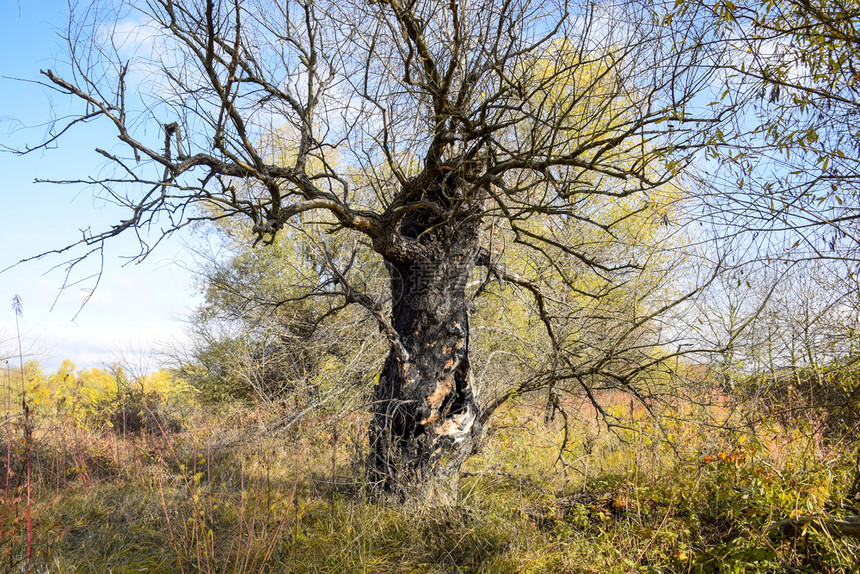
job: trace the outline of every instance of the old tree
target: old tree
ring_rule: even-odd
[[[42,72],[46,85],[80,103],[80,115],[55,125],[45,146],[53,145],[67,130],[94,121],[105,122],[120,140],[98,150],[114,168],[108,176],[83,180],[104,197],[128,208],[128,218],[77,243],[86,255],[117,234],[158,228],[161,237],[200,220],[242,219],[259,250],[283,233],[314,229],[322,257],[311,271],[323,279],[310,291],[367,309],[387,342],[388,354],[374,392],[366,477],[379,491],[449,497],[461,463],[471,452],[490,411],[515,393],[567,383],[590,394],[594,384],[622,386],[637,394],[642,373],[678,351],[658,325],[660,316],[694,291],[663,288],[679,257],[658,253],[659,243],[677,226],[670,205],[682,199],[683,187],[673,183],[716,120],[693,108],[713,82],[703,17],[652,2],[582,2],[511,0],[147,0],[73,10],[67,65]],[[470,321],[475,293],[504,281],[530,302],[546,360],[545,369],[503,391],[482,413],[470,373]],[[381,299],[363,291],[350,274],[357,255],[346,244],[383,262],[391,292]],[[604,302],[615,301],[611,316]],[[152,246],[142,243],[141,258]]]

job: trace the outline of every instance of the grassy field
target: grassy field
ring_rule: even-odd
[[[818,518],[841,519],[858,514],[857,502],[846,495],[854,475],[852,444],[825,440],[810,422],[787,428],[765,421],[752,424],[728,406],[661,405],[657,418],[648,417],[622,394],[604,397],[620,427],[608,429],[586,403],[568,402],[568,442],[561,451],[562,419],[548,420],[540,405],[517,400],[496,417],[482,450],[468,461],[461,478],[460,500],[455,509],[369,500],[363,488],[361,463],[366,444],[366,415],[318,412],[293,422],[288,408],[241,405],[187,408],[175,425],[149,411],[149,425],[98,425],[49,410],[32,414],[28,433],[20,416],[8,418],[3,428],[1,480],[5,480],[0,547],[0,572],[18,572],[29,571],[59,573],[201,572],[400,573],[858,572],[859,541]],[[25,462],[30,448],[29,480]]]

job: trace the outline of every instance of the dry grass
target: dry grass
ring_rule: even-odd
[[[561,420],[545,421],[543,411],[524,402],[501,412],[483,450],[467,462],[461,482],[460,503],[455,509],[368,501],[363,492],[360,464],[366,420],[360,415],[315,414],[277,435],[264,430],[283,413],[239,406],[195,413],[180,432],[126,435],[84,428],[73,421],[42,416],[36,423],[32,446],[34,572],[266,572],[325,573],[382,572],[560,573],[621,572],[850,572],[860,557],[856,540],[836,537],[813,526],[789,536],[768,537],[767,526],[778,519],[801,514],[857,515],[856,503],[844,495],[853,475],[846,445],[826,445],[812,432],[769,425],[732,432],[724,422],[731,412],[720,405],[699,409],[664,406],[659,427],[624,396],[606,397],[626,429],[609,430],[584,403],[568,403],[569,441],[559,458]],[[10,457],[13,461],[7,523],[0,545],[0,572],[23,572],[27,531],[23,518],[20,431],[14,427]],[[683,448],[676,452],[664,438]]]

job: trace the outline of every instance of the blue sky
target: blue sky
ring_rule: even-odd
[[[50,257],[13,268],[0,275],[0,358],[8,356],[15,347],[15,318],[10,308],[13,295],[22,296],[24,314],[20,321],[26,353],[51,371],[64,359],[70,359],[80,367],[97,366],[114,361],[122,355],[139,354],[154,348],[179,345],[183,339],[183,317],[195,304],[192,276],[187,270],[193,259],[184,243],[193,239],[185,236],[165,243],[144,263],[124,265],[123,257],[136,254],[136,242],[121,238],[107,246],[103,277],[90,302],[80,310],[92,281],[83,282],[59,293],[65,277],[63,269],[50,270],[65,260],[60,257]],[[117,220],[119,212],[95,201],[85,188],[32,183],[35,178],[79,178],[95,172],[104,162],[93,148],[109,146],[116,136],[88,125],[61,141],[59,148],[22,157],[0,152],[0,270],[23,258],[66,245],[80,238],[82,228],[102,229]],[[44,132],[43,123],[52,116],[73,111],[67,100],[37,85],[12,79],[39,80],[39,69],[59,68],[54,59],[62,56],[62,40],[58,35],[66,24],[68,5],[65,0],[0,0],[0,143],[13,146],[36,142]],[[92,261],[74,277],[80,279],[97,271],[98,261]]]

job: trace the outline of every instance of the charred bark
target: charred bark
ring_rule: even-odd
[[[464,460],[473,450],[480,431],[480,412],[473,393],[470,362],[470,303],[466,295],[466,284],[474,268],[479,246],[478,225],[467,219],[455,225],[435,224],[431,213],[417,210],[401,221],[400,234],[420,243],[426,256],[409,261],[387,261],[393,298],[392,323],[400,341],[401,352],[391,352],[385,363],[375,390],[373,416],[370,429],[370,453],[367,465],[367,478],[374,491],[392,493],[401,498],[425,498],[444,503],[455,501],[458,472]]]

